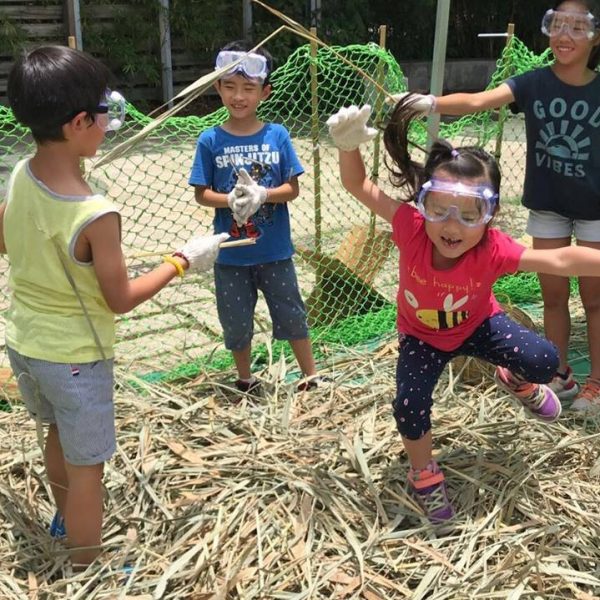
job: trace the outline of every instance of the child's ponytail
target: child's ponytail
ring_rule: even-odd
[[[408,132],[413,119],[422,117],[422,113],[411,107],[415,100],[415,94],[408,94],[400,100],[393,110],[390,121],[384,131],[384,144],[387,151],[385,162],[390,172],[390,178],[393,185],[400,188],[407,187],[406,201],[414,200],[421,187],[439,168],[458,179],[471,179],[484,176],[488,179],[495,192],[499,193],[501,176],[496,160],[488,153],[482,149],[474,146],[455,148],[446,140],[438,140],[434,142],[424,164],[412,160],[409,150]]]
[[[390,179],[393,185],[400,188],[407,186],[409,190],[408,200],[412,199],[424,181],[424,168],[422,164],[412,160],[409,150],[408,132],[413,119],[420,117],[421,113],[411,107],[416,98],[414,94],[408,94],[398,102],[394,108],[389,122],[384,130],[383,139],[387,154],[384,159],[390,174]]]

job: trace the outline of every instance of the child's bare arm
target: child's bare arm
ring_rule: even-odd
[[[195,186],[194,193],[196,202],[201,205],[213,208],[227,208],[228,206],[227,194],[213,191],[210,187],[204,186]]]
[[[95,272],[99,282],[101,290],[110,309],[117,314],[126,313],[142,302],[150,298],[166,285],[177,273],[176,267],[169,263],[164,263],[154,270],[133,280],[129,279],[124,257],[121,246],[119,216],[115,213],[109,213],[99,218],[85,228],[81,234],[90,245]],[[183,268],[187,268],[187,262],[183,259],[178,259]]]
[[[378,188],[378,186],[367,177],[362,157],[359,150],[355,150],[347,152],[339,150],[339,164],[341,180],[344,187],[354,196],[367,207],[385,220],[391,223],[394,215],[398,207],[398,203]]]
[[[600,276],[600,250],[579,246],[569,246],[555,249],[527,249],[523,252],[519,265],[519,270],[563,276]]]
[[[435,112],[447,115],[461,115],[478,112],[491,109],[498,108],[514,101],[514,96],[512,91],[508,84],[504,83],[493,89],[475,93],[456,93],[437,97],[435,101]]]
[[[285,203],[293,200],[299,196],[299,186],[298,177],[294,176],[288,181],[277,187],[271,188],[267,188],[267,197],[266,202],[271,203]]]

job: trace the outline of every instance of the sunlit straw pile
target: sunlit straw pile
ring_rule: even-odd
[[[120,373],[117,408],[119,449],[106,471],[105,553],[98,566],[73,576],[62,545],[46,534],[52,513],[34,426],[18,404],[12,413],[2,413],[1,472],[2,517],[0,599],[163,598],[201,600],[235,598],[367,598],[572,598],[591,600],[600,594],[600,420],[565,418],[551,427],[528,418],[487,380],[475,388],[462,385],[458,373],[450,371],[438,386],[434,427],[437,457],[445,469],[458,515],[452,526],[430,527],[405,490],[407,462],[391,414],[397,345],[390,339],[373,350],[360,349],[330,362],[335,384],[330,389],[294,395],[294,383],[287,383],[284,365],[276,358],[264,372],[265,398],[254,404],[246,399],[234,406],[229,372],[219,379],[204,377],[182,386],[135,390],[128,373]]]

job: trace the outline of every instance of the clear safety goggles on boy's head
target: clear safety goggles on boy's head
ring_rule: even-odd
[[[96,116],[98,124],[106,131],[116,131],[122,126],[125,120],[126,108],[126,103],[125,99],[119,92],[112,90],[107,90],[105,95],[94,112]]]
[[[492,219],[498,200],[498,195],[488,186],[468,186],[461,183],[435,179],[431,179],[423,184],[417,198],[417,208],[422,216],[429,222],[439,222],[447,220],[451,216],[467,227],[473,227],[486,224]],[[448,195],[452,196],[452,200],[448,201]]]
[[[215,70],[223,68],[241,59],[241,62],[231,68],[226,74],[233,75],[239,72],[251,79],[258,79],[261,83],[265,81],[268,75],[268,67],[267,60],[264,56],[254,53],[249,53],[242,51],[224,51],[219,52],[216,59]]]
[[[542,19],[541,30],[547,36],[553,38],[565,33],[574,40],[585,39],[591,40],[595,35],[600,25],[599,21],[589,12],[585,13],[581,12],[562,11],[550,9],[545,14]]]

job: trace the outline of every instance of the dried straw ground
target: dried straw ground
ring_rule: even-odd
[[[257,403],[231,404],[232,391],[221,381],[204,377],[180,387],[134,389],[126,372],[119,373],[117,399],[118,451],[106,472],[105,552],[99,565],[73,577],[62,546],[48,537],[47,529],[52,513],[34,426],[18,404],[12,414],[1,414],[0,464],[2,505],[0,599],[158,598],[201,600],[239,598],[364,598],[368,600],[395,598],[561,598],[589,600],[600,596],[600,419],[566,417],[551,427],[528,418],[487,380],[469,388],[451,370],[438,385],[434,425],[437,458],[444,465],[458,514],[451,526],[430,527],[405,490],[406,460],[388,407],[393,394],[396,345],[391,339],[376,347],[341,355],[332,347],[329,373],[336,379],[333,388],[298,395],[286,380],[285,365],[276,359],[263,373],[267,394]]]

